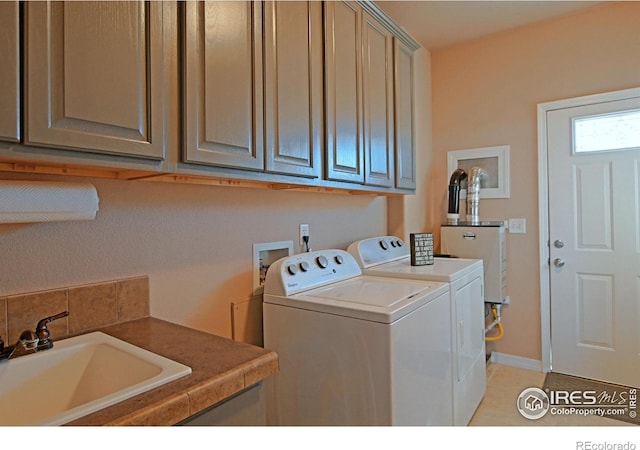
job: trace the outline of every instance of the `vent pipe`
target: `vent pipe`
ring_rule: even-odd
[[[468,177],[465,171],[461,169],[456,169],[452,174],[449,183],[449,204],[447,218],[448,224],[453,225],[457,225],[459,220],[459,200],[461,187],[461,183]]]
[[[467,189],[467,221],[472,225],[479,225],[480,223],[479,207],[481,182],[486,173],[484,170],[478,167],[474,167],[470,169],[468,176]]]

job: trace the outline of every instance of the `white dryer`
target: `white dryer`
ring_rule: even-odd
[[[348,249],[362,268],[364,274],[376,276],[391,277],[398,279],[423,280],[446,282],[450,284],[452,331],[453,408],[455,425],[467,425],[471,419],[486,391],[486,375],[484,325],[483,260],[451,258],[434,258],[434,265],[411,266],[410,251],[408,247],[400,238],[392,236],[383,236],[357,241],[350,245]]]
[[[452,386],[449,287],[446,283],[419,281],[405,281],[363,275],[355,259],[344,250],[327,250],[300,254],[282,258],[270,266],[265,281],[263,312],[264,338],[265,348],[276,351],[279,358],[279,372],[266,380],[268,423],[275,425],[452,425],[453,413],[450,391]]]

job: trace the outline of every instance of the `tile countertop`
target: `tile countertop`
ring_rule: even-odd
[[[99,329],[100,331],[191,367],[191,374],[66,424],[74,426],[119,425],[173,425],[257,383],[278,370],[278,361],[276,353],[248,344],[237,342],[154,318],[145,318]]]

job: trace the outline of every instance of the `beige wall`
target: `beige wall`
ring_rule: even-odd
[[[640,86],[640,2],[616,2],[593,8],[582,13],[494,35],[474,42],[432,52],[433,128],[433,163],[429,177],[430,209],[435,213],[430,224],[434,228],[445,219],[447,178],[446,169],[446,151],[500,145],[511,145],[511,198],[486,200],[480,203],[481,220],[498,220],[510,218],[527,218],[527,235],[508,235],[508,289],[512,304],[503,310],[505,339],[488,346],[490,350],[537,360],[541,359],[538,257],[537,136],[536,104],[543,102]]]
[[[231,301],[247,300],[252,292],[252,243],[293,240],[296,253],[301,250],[297,243],[299,223],[310,224],[312,248],[345,248],[351,242],[365,236],[384,234],[386,230],[386,199],[382,197],[271,191],[252,189],[90,179],[97,189],[100,200],[100,209],[95,221],[0,226],[0,296],[144,275],[149,275],[152,316],[229,337],[231,333]],[[0,178],[32,178],[0,174]]]

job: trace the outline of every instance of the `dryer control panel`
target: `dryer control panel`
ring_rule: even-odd
[[[404,243],[399,237],[391,236],[378,237],[361,240],[353,243],[348,247],[348,252],[353,255],[360,266],[366,269],[381,264],[408,257],[410,254],[409,246]]]
[[[353,256],[342,250],[335,249],[303,253],[282,258],[271,265],[266,275],[264,295],[280,295],[289,296],[310,289],[362,275],[361,269]]]

